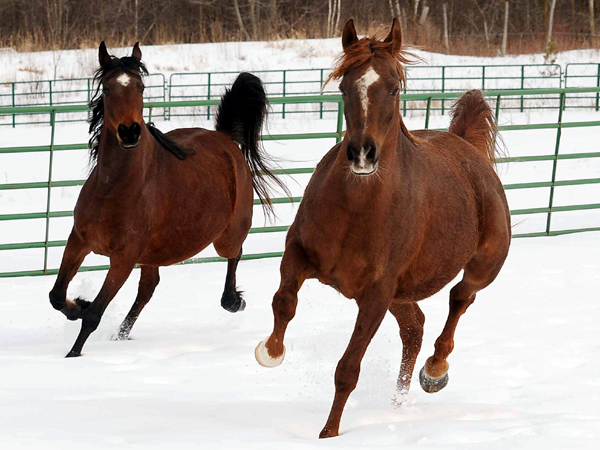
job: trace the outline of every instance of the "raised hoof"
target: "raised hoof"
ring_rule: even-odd
[[[276,367],[281,364],[285,356],[286,350],[284,345],[283,347],[283,351],[281,356],[277,357],[273,357],[269,354],[265,344],[266,340],[259,343],[255,350],[255,357],[258,363],[263,367],[272,368]]]
[[[337,431],[330,430],[326,428],[325,428],[320,432],[319,436],[319,440],[320,439],[335,437],[339,436],[339,432]]]
[[[431,393],[435,393],[439,391],[448,385],[449,377],[447,372],[443,375],[441,377],[435,378],[428,375],[425,370],[424,366],[419,373],[420,384],[422,388],[426,392]]]
[[[232,313],[240,312],[245,310],[246,306],[246,302],[242,297],[241,292],[235,291],[234,295],[228,295],[224,293],[221,300],[221,306],[226,310]]]
[[[74,352],[72,349],[65,357],[65,358],[80,357],[81,355],[80,353]]]
[[[81,319],[85,311],[92,303],[79,297],[73,301],[66,299],[65,307],[60,311],[65,315],[68,320],[75,321]]]

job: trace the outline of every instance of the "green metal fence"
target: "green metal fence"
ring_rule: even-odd
[[[589,87],[593,86],[600,87],[600,63],[571,63],[566,66],[565,70],[564,83],[565,87]],[[571,99],[571,101],[577,100],[576,104],[566,106],[570,108],[575,107],[586,108],[594,107],[597,112],[600,108],[600,94],[590,95],[585,93]]]
[[[507,89],[558,88],[567,83],[567,71],[563,74],[562,68],[555,64],[525,64],[521,65],[460,65],[438,66],[416,65],[409,68],[408,74],[409,82],[404,94],[435,92],[459,92],[468,89]],[[92,78],[79,78],[0,83],[0,106],[48,106],[78,104],[90,101],[94,87]],[[146,79],[145,101],[211,100],[219,97],[225,87],[231,84],[239,72],[209,72],[191,73],[173,73],[167,81],[164,75],[159,73],[149,75]],[[316,69],[265,70],[253,72],[263,79],[270,96],[318,95],[331,69],[320,68]],[[501,106],[503,111],[513,110],[518,111],[559,106],[559,96],[535,96],[531,95]],[[283,116],[298,113],[316,113],[321,119],[326,112],[331,116],[337,112],[335,108],[328,108],[325,102],[288,106],[285,101],[274,108],[274,112]],[[12,114],[7,116],[0,115],[0,125],[16,125],[37,123],[50,124],[50,115],[29,116]],[[168,109],[158,113],[167,119],[173,116],[196,116],[204,114],[209,120],[213,113],[209,105],[184,108]],[[577,74],[572,66],[568,87],[598,87],[599,77]],[[83,121],[87,119],[87,111],[79,111],[66,115],[62,113],[58,121]],[[403,113],[419,111],[424,112],[426,108],[424,103],[403,101]],[[431,103],[430,110],[445,114],[447,110],[445,98]],[[571,98],[564,107],[591,107],[585,102]],[[325,94],[337,94],[337,85],[333,83],[325,89]]]
[[[505,185],[506,190],[549,188],[548,207],[543,207],[511,210],[511,215],[515,216],[543,214],[547,217],[544,231],[530,233],[514,234],[514,238],[559,235],[600,229],[600,223],[596,227],[561,229],[552,229],[552,218],[554,213],[600,209],[600,203],[577,204],[556,206],[554,200],[556,189],[565,186],[600,184],[600,178],[585,178],[566,180],[557,180],[556,175],[559,161],[600,158],[600,151],[560,154],[560,147],[562,130],[567,128],[600,127],[600,121],[563,122],[563,106],[567,95],[599,93],[600,88],[573,88],[569,89],[546,89],[486,91],[485,95],[495,109],[497,120],[501,110],[501,103],[510,99],[547,94],[558,95],[560,100],[557,121],[549,123],[499,126],[502,131],[517,130],[556,129],[555,145],[551,154],[511,157],[500,160],[499,164],[544,161],[552,161],[552,175],[548,181],[510,184]],[[56,145],[54,141],[58,114],[86,111],[86,105],[69,105],[67,106],[42,107],[0,108],[0,114],[51,114],[51,132],[49,145],[39,146],[0,148],[0,154],[49,153],[47,181],[4,184],[0,184],[0,192],[12,190],[47,190],[46,210],[32,213],[0,214],[0,221],[24,221],[38,219],[45,221],[45,240],[35,242],[0,244],[0,254],[10,250],[43,249],[44,253],[39,269],[34,270],[6,272],[0,273],[0,277],[32,276],[57,273],[57,267],[48,267],[48,249],[56,247],[64,247],[67,240],[50,240],[51,219],[70,217],[74,214],[71,210],[51,210],[52,189],[56,188],[82,185],[85,180],[52,180],[54,157],[60,151],[87,149],[87,144]],[[329,132],[275,135],[263,136],[264,140],[334,139],[338,142],[343,136],[343,103],[340,95],[296,96],[270,98],[271,104],[319,104],[323,102],[336,105],[337,114],[336,127]],[[422,93],[405,95],[407,101],[423,101],[427,104],[424,127],[429,128],[431,105],[434,101],[450,101],[459,97],[461,93]],[[207,106],[218,104],[218,100],[159,102],[145,104],[150,116],[155,109]],[[286,232],[288,225],[252,228],[251,233]],[[283,169],[276,172],[288,175],[313,173],[314,167]],[[281,252],[245,254],[242,259],[257,259],[281,256]],[[222,257],[193,258],[181,264],[222,261]],[[299,202],[301,197],[291,198],[274,198],[275,204]],[[106,269],[106,266],[91,266],[80,269],[84,271]]]

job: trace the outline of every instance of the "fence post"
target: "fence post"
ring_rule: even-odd
[[[12,105],[13,109],[16,105],[15,104],[15,83],[13,82],[11,83],[12,87]],[[15,128],[16,122],[16,115],[17,114],[13,113],[12,118],[12,127]]]
[[[599,109],[600,103],[600,93],[597,92],[596,95],[596,111],[600,110]],[[600,87],[600,63],[598,64],[597,79],[597,87]]]
[[[322,88],[323,90],[323,85],[324,69],[320,69],[320,89],[321,95],[323,95]],[[320,105],[320,119],[323,119],[323,102],[321,102]]]
[[[442,66],[442,93],[446,92],[445,91],[445,66]],[[445,111],[445,101],[442,97],[441,106],[441,114],[444,115]]]
[[[48,182],[47,195],[46,218],[45,243],[44,248],[44,266],[43,270],[45,274],[47,274],[48,266],[49,235],[50,221],[51,197],[52,176],[53,168],[54,144],[55,135],[56,111],[52,109],[50,122],[51,124],[51,134],[49,162]]]
[[[550,190],[549,203],[549,209],[547,217],[546,235],[550,235],[551,229],[551,217],[553,205],[553,200],[555,188],[556,176],[561,135],[562,131],[562,117],[564,101],[565,97],[564,91],[560,96],[560,103],[558,120],[558,124],[553,165],[551,184]]]
[[[49,100],[50,106],[53,106],[52,95],[52,82],[53,81],[49,80]],[[52,118],[53,116],[51,113],[51,121],[52,123]]]
[[[525,65],[521,65],[521,89],[524,89],[524,69]],[[520,107],[520,112],[523,112],[524,108],[524,96],[521,96]]]
[[[429,127],[430,109],[431,105],[432,97],[429,97],[427,100],[426,114],[425,123],[425,127],[423,128],[428,129]]]
[[[211,100],[211,73],[209,72],[208,74],[207,99],[210,100]],[[210,119],[210,105],[207,105],[207,119]]]
[[[496,125],[498,125],[498,119],[500,112],[500,104],[501,98],[500,94],[498,94],[496,100],[496,108],[495,113],[496,119]]]
[[[339,143],[342,139],[343,117],[344,119],[343,111],[344,107],[343,109],[344,102],[343,104],[343,99],[339,99],[341,100],[338,100],[338,110],[337,125],[336,132],[337,136],[336,137],[336,143]]]
[[[486,65],[482,66],[482,90],[485,90],[485,73]]]
[[[286,70],[283,70],[283,97],[287,96],[286,95]],[[285,103],[286,102],[282,103],[282,118],[285,118]]]

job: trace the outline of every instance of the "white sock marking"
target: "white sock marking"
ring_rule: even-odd
[[[379,74],[371,67],[370,67],[361,78],[357,80],[357,85],[360,99],[365,118],[365,126],[367,121],[367,114],[369,101],[368,96],[368,88],[380,78]]]
[[[116,81],[125,87],[129,84],[131,80],[128,74],[124,73],[117,77]]]

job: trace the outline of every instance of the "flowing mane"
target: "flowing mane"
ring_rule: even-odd
[[[342,78],[346,72],[367,62],[374,57],[386,58],[393,62],[400,81],[400,87],[404,88],[406,81],[406,72],[405,65],[409,65],[415,63],[419,58],[415,55],[409,52],[403,50],[394,55],[392,52],[392,43],[388,42],[376,37],[363,37],[357,42],[344,50],[334,62],[333,70],[326,80],[323,86],[326,86],[330,81]]]
[[[134,57],[130,56],[119,58],[111,56],[110,62],[99,68],[94,72],[93,83],[97,86],[93,96],[90,101],[89,106],[92,111],[92,115],[89,120],[89,132],[91,135],[89,142],[90,158],[92,165],[96,162],[98,155],[101,134],[103,129],[104,121],[104,106],[102,92],[104,78],[119,71],[142,81],[144,76],[148,75],[148,71],[144,63],[140,60]],[[146,126],[154,138],[158,141],[160,145],[180,159],[185,159],[191,152],[182,148],[171,138],[167,136],[155,127],[153,123],[146,123]]]

